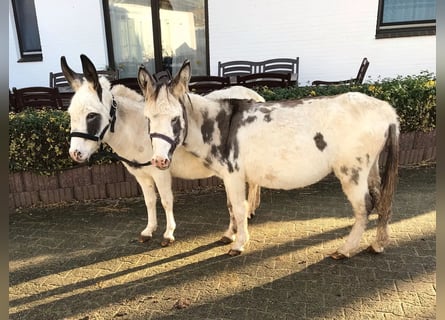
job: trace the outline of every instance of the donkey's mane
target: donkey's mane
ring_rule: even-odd
[[[147,102],[147,106],[146,110],[153,114],[171,114],[172,112],[176,113],[177,109],[175,104],[171,104],[172,101],[176,100],[173,93],[170,89],[168,84],[164,83],[157,84],[153,93],[154,99],[149,99]],[[183,105],[183,98],[179,98],[181,99],[177,99]]]

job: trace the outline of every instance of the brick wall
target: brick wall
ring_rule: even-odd
[[[12,209],[29,207],[37,205],[43,205],[97,199],[116,199],[142,196],[142,192],[135,178],[125,168],[121,163],[96,165],[89,168],[85,166],[73,168],[60,172],[53,176],[43,176],[29,172],[13,173],[9,175],[9,208]],[[433,163],[436,159],[436,131],[426,133],[416,132],[402,134],[400,138],[400,165],[412,165],[427,161]],[[220,185],[222,182],[219,178],[214,177],[206,179],[186,180],[173,178],[172,185],[174,191],[190,191],[196,189]],[[380,158],[381,164],[386,158],[386,153]]]

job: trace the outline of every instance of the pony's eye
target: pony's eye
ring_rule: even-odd
[[[91,121],[95,119],[99,114],[97,113],[89,113],[86,117],[87,121]]]

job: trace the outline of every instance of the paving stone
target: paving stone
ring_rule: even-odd
[[[65,319],[69,320],[118,319],[197,319],[226,320],[239,319],[348,319],[435,319],[436,305],[436,261],[435,166],[425,167],[401,168],[391,225],[391,243],[381,255],[370,254],[364,251],[375,236],[376,215],[372,215],[358,253],[349,259],[337,262],[327,256],[345,241],[353,222],[351,209],[338,182],[331,176],[314,185],[302,189],[289,191],[263,189],[261,205],[253,219],[249,221],[250,243],[239,257],[228,257],[229,247],[216,244],[226,229],[229,221],[224,190],[221,186],[185,193],[175,193],[176,243],[163,249],[160,245],[165,227],[165,218],[162,207],[158,204],[158,229],[148,243],[137,243],[138,234],[146,227],[146,208],[142,198],[85,201],[73,204],[24,209],[9,216],[9,319]]]

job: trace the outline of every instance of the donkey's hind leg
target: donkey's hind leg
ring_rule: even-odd
[[[335,259],[342,259],[350,256],[356,251],[359,246],[361,238],[366,228],[368,220],[368,213],[370,209],[371,198],[368,191],[368,184],[367,180],[368,176],[368,169],[360,167],[361,168],[352,168],[348,169],[344,165],[339,172],[335,171],[336,176],[339,178],[344,192],[351,203],[355,218],[355,222],[349,234],[345,243],[334,253],[330,256]]]
[[[252,219],[255,214],[255,210],[259,207],[260,201],[261,187],[258,185],[250,183],[248,183],[248,190],[247,211],[247,215],[250,220],[251,217]]]
[[[377,228],[376,238],[374,242],[368,247],[368,251],[375,253],[380,253],[384,251],[384,247],[388,244],[389,240],[389,232],[388,228],[389,221],[391,217],[391,206],[387,204],[382,205],[381,189],[381,181],[378,163],[377,159],[373,167],[372,167],[368,181],[369,185],[369,190],[371,195],[373,207],[378,215]]]

